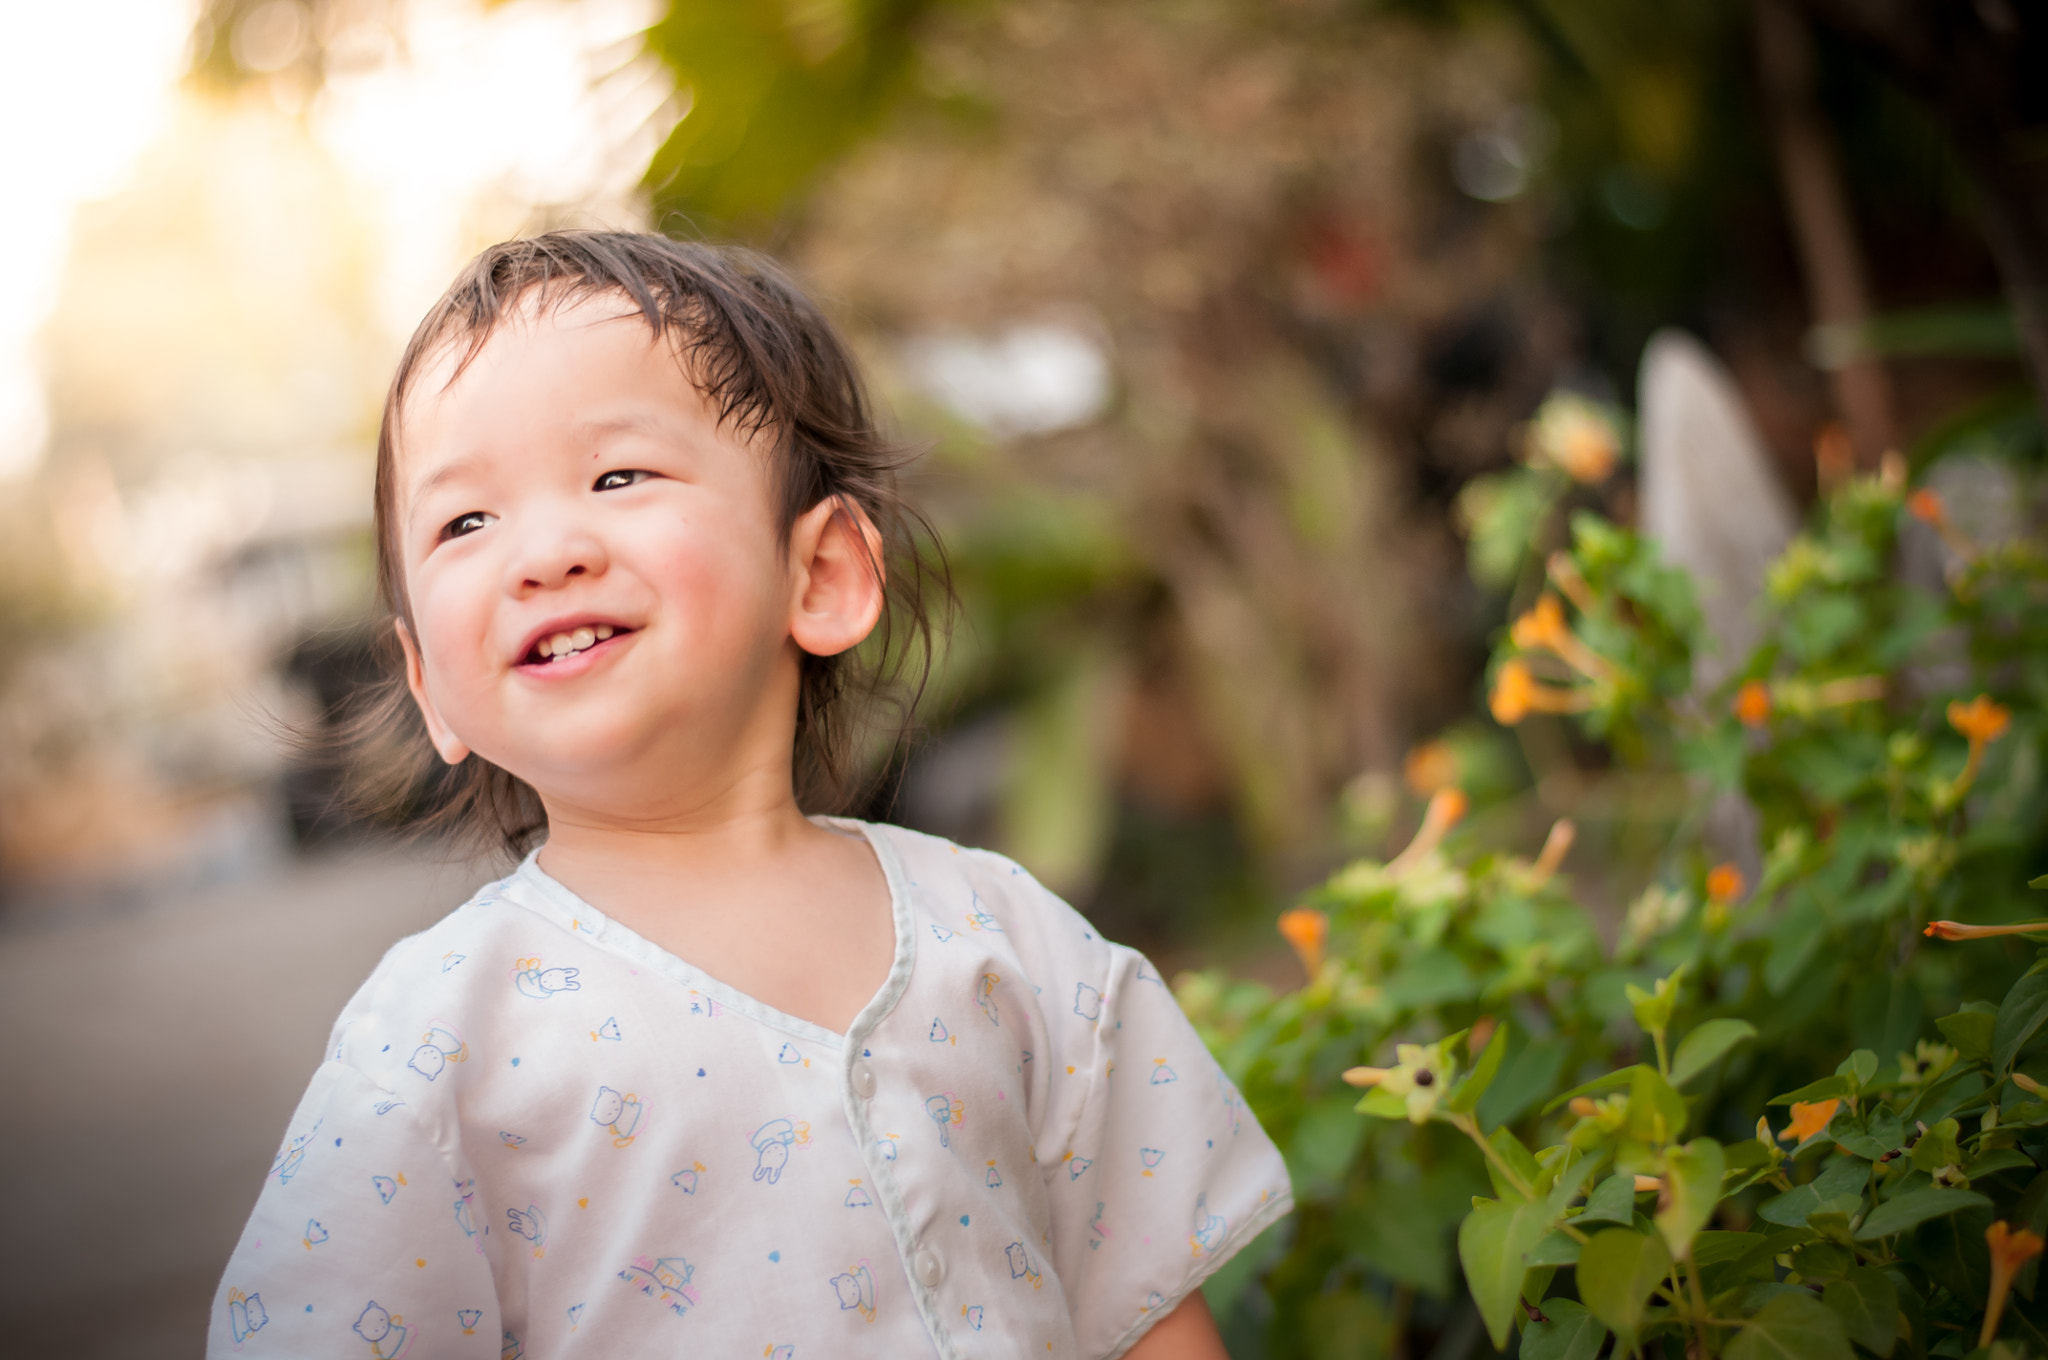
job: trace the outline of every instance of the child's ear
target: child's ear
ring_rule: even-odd
[[[833,495],[802,514],[793,526],[790,539],[794,586],[790,625],[792,638],[805,652],[820,656],[832,656],[855,647],[868,636],[881,616],[884,600],[882,537],[866,513],[850,499]]]
[[[448,765],[458,764],[470,754],[470,750],[442,719],[426,688],[422,658],[405,622],[402,618],[393,624],[405,658],[407,684],[424,720],[432,744]]]

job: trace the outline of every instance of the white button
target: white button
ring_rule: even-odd
[[[877,1084],[873,1070],[868,1063],[861,1061],[855,1063],[852,1072],[852,1080],[854,1089],[863,1099],[872,1098],[875,1092]]]
[[[928,1288],[936,1287],[942,1279],[944,1274],[942,1262],[935,1252],[926,1249],[918,1251],[914,1263],[917,1278]]]

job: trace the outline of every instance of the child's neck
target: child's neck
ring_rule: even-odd
[[[817,825],[800,813],[785,775],[780,779],[743,780],[719,794],[682,802],[651,815],[621,816],[548,799],[549,838],[539,857],[541,868],[601,911],[699,969],[771,1007],[843,1033],[888,973],[895,948],[888,887],[873,853],[863,841]]]

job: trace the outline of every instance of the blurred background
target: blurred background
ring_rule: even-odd
[[[1222,960],[1254,975],[1293,966],[1271,923],[1290,895],[1346,857],[1402,843],[1435,787],[1464,786],[1482,834],[1526,838],[1570,802],[1595,896],[1624,901],[1674,807],[1609,773],[1557,726],[1485,718],[1485,645],[1534,586],[1516,574],[1532,538],[1563,533],[1548,500],[1515,518],[1532,466],[1563,471],[1576,501],[1634,519],[1638,364],[1652,334],[1677,326],[1701,341],[1753,434],[1763,515],[1892,450],[1917,463],[1961,455],[2039,463],[2048,333],[2048,32],[2013,0],[836,0],[72,0],[10,7],[0,58],[0,204],[0,561],[0,959],[2,1335],[10,1354],[197,1355],[214,1283],[334,1013],[388,943],[448,910],[497,865],[348,818],[333,802],[341,769],[290,739],[340,719],[376,665],[368,496],[383,385],[413,324],[475,249],[557,225],[650,228],[762,245],[786,259],[853,339],[901,439],[924,452],[912,488],[946,540],[963,606],[906,752],[879,753],[866,813],[1004,850],[1169,970]]]

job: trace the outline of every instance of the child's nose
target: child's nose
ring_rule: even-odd
[[[588,531],[573,525],[538,526],[526,537],[523,550],[512,562],[515,594],[557,588],[576,578],[601,576],[608,567],[608,557],[601,541]]]

